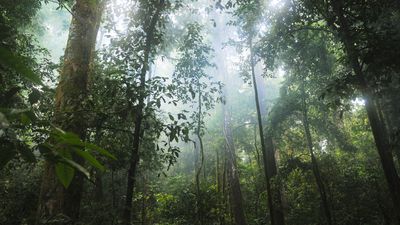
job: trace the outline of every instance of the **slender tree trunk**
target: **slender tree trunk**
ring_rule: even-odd
[[[217,192],[219,193],[221,192],[221,188],[220,173],[220,162],[219,149],[217,149],[216,154],[216,172],[215,176],[216,178],[216,182]]]
[[[258,168],[260,172],[261,174],[262,172],[262,168],[261,163],[260,154],[257,144],[257,125],[255,125],[254,128],[254,147],[256,156],[256,160]]]
[[[216,181],[218,197],[218,208],[219,212],[220,212],[218,216],[219,224],[222,225],[224,224],[224,200],[223,184],[222,178],[223,180],[223,172],[224,174],[223,167],[221,171],[221,167],[220,163],[222,155],[221,157],[220,155],[220,150],[219,148],[216,152],[217,156],[216,169]],[[221,173],[222,170],[222,175]]]
[[[95,191],[94,196],[97,202],[97,203],[101,204],[103,201],[104,196],[103,187],[103,182],[102,177],[103,175],[101,171],[97,170],[95,172]],[[95,144],[99,145],[101,140],[101,128],[102,120],[99,125],[99,126],[96,127],[95,135],[95,139],[94,140]]]
[[[146,175],[143,175],[143,195],[141,205],[141,223],[142,225],[146,225],[147,223],[147,216],[146,205],[147,191],[147,182]]]
[[[259,150],[257,144],[257,126],[254,126],[254,142],[255,158],[258,170],[259,171],[255,174],[261,174],[261,176],[263,172],[262,169],[260,155]],[[260,199],[260,190],[257,175],[255,175],[256,179],[256,181],[254,185],[254,192],[256,196],[256,202],[254,208],[254,214],[256,217],[257,218],[259,217]]]
[[[104,200],[103,179],[103,172],[95,169],[94,174],[95,179],[94,182],[94,201],[95,205],[94,210],[101,210],[104,206],[105,201]],[[102,120],[101,120],[96,128],[95,133],[94,143],[98,145],[100,144],[101,140],[101,128]],[[105,214],[98,214],[98,216],[94,217],[93,222],[98,225],[102,225],[104,224],[106,220],[105,220],[107,215]]]
[[[313,150],[313,145],[312,138],[309,125],[308,116],[308,112],[305,97],[305,93],[303,84],[301,84],[301,95],[303,114],[303,123],[308,149],[311,157],[312,169],[317,185],[321,200],[322,205],[326,220],[328,225],[333,225],[332,220],[331,211],[329,206],[328,199],[325,186],[323,182],[318,163]]]
[[[55,104],[54,124],[66,131],[72,132],[78,135],[81,139],[85,139],[86,131],[85,104],[88,92],[88,84],[95,47],[97,34],[105,1],[97,1],[77,0],[72,9],[73,16],[70,27],[68,40],[65,52],[63,66],[60,75],[60,80],[56,91]],[[79,214],[81,198],[82,198],[83,178],[81,174],[77,173],[74,177],[69,187],[66,190],[57,180],[53,163],[46,162],[43,174],[37,214],[37,224],[51,220],[56,216],[62,214],[73,222],[77,221]],[[74,155],[73,158],[78,163],[83,163],[81,158]]]
[[[359,60],[359,56],[352,37],[349,24],[343,13],[343,0],[338,0],[336,1],[332,1],[332,8],[337,17],[337,22],[340,27],[338,28],[332,23],[329,24],[332,28],[338,31],[340,39],[344,45],[348,58],[350,64],[356,76],[360,82],[360,89],[365,101],[365,106],[375,142],[382,166],[388,185],[397,219],[397,224],[400,224],[400,180],[395,167],[392,150],[390,146],[388,132],[383,121],[380,120],[379,111],[376,104],[376,100],[371,87],[369,86]]]
[[[280,208],[275,206],[274,198],[274,194],[271,185],[271,176],[270,178],[271,172],[267,169],[269,169],[269,162],[267,154],[267,150],[264,137],[264,133],[262,119],[260,104],[254,68],[255,66],[254,60],[254,56],[252,42],[252,37],[249,38],[250,56],[251,72],[255,97],[255,101],[257,110],[257,116],[259,131],[261,145],[263,158],[264,167],[264,171],[266,178],[266,185],[268,198],[268,202],[270,217],[271,225],[280,225],[284,224],[284,215]]]
[[[235,151],[234,142],[231,129],[230,115],[228,111],[226,110],[226,106],[224,106],[224,131],[226,148],[226,152],[228,167],[228,180],[230,184],[231,205],[232,205],[235,222],[236,225],[245,225],[247,224],[243,206],[243,199],[240,184],[238,171],[236,163],[236,158]]]
[[[197,204],[197,216],[199,224],[202,225],[204,224],[202,204],[201,203],[201,196],[200,181],[200,177],[202,169],[204,165],[204,149],[201,132],[202,118],[201,113],[202,115],[202,96],[200,86],[198,83],[198,94],[198,114],[197,123],[196,134],[198,141],[196,148],[200,150],[200,163],[195,175],[196,186]]]
[[[116,194],[115,185],[115,180],[114,176],[115,172],[114,168],[111,168],[111,207],[112,205],[111,214],[112,216],[111,225],[114,225],[114,223],[117,219],[118,214],[117,213],[115,209],[119,208],[118,207],[118,205],[116,201]]]
[[[137,167],[139,160],[140,155],[139,154],[140,140],[142,131],[141,128],[143,117],[143,111],[145,106],[144,102],[146,97],[145,94],[146,73],[149,67],[149,59],[154,37],[154,32],[156,28],[157,23],[160,17],[161,11],[163,7],[163,3],[160,3],[157,7],[155,12],[151,19],[150,23],[146,30],[146,39],[144,53],[143,64],[140,75],[140,81],[138,101],[138,105],[135,120],[134,127],[134,131],[132,145],[132,149],[130,159],[130,165],[128,170],[127,179],[126,199],[123,211],[122,220],[124,225],[131,225],[131,216],[134,186]]]
[[[227,201],[226,180],[227,161],[225,156],[224,158],[223,167],[222,173],[223,171],[222,178],[222,194],[223,200],[222,198],[223,204],[221,216],[222,220],[221,221],[221,225],[225,225],[227,220],[225,216],[227,211],[228,205]]]

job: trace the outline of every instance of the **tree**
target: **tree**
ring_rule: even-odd
[[[152,50],[153,45],[156,26],[159,20],[161,13],[165,3],[161,2],[156,5],[150,21],[148,21],[148,27],[144,27],[146,36],[142,66],[139,79],[140,79],[139,90],[138,102],[134,125],[134,131],[132,143],[132,149],[130,161],[130,165],[128,170],[127,179],[128,179],[127,186],[127,190],[125,207],[123,215],[123,220],[126,225],[131,224],[131,218],[132,198],[134,187],[135,178],[137,165],[139,161],[139,150],[141,134],[141,129],[143,117],[144,103],[146,97],[145,94],[146,73],[147,73],[149,66],[149,60],[150,54]]]
[[[230,188],[230,199],[232,203],[233,213],[235,220],[235,224],[247,225],[246,218],[244,213],[243,200],[239,181],[238,166],[237,168],[235,149],[230,123],[231,117],[229,113],[224,106],[224,127],[225,143],[225,147],[227,162],[227,178],[229,182]]]
[[[233,23],[233,25],[238,25],[244,37],[245,45],[250,50],[250,55],[248,61],[248,65],[250,72],[250,78],[246,78],[251,80],[254,91],[254,95],[256,107],[258,127],[263,158],[265,178],[266,180],[266,186],[268,197],[268,202],[271,224],[273,225],[284,224],[284,216],[281,204],[281,194],[279,190],[271,184],[273,176],[276,175],[275,155],[274,151],[271,151],[271,148],[267,149],[266,140],[271,141],[269,138],[265,139],[264,129],[261,109],[260,104],[260,100],[256,77],[255,68],[257,62],[255,56],[254,40],[257,34],[256,30],[261,14],[262,4],[258,1],[252,1],[248,3],[242,2],[244,3],[239,2],[239,6],[235,13],[236,17],[238,17],[238,21]]]
[[[192,113],[191,118],[193,122],[194,130],[197,140],[195,143],[195,147],[200,154],[200,161],[197,166],[195,174],[195,178],[197,198],[197,211],[198,221],[200,224],[204,224],[202,217],[202,208],[200,186],[200,176],[204,166],[204,149],[202,137],[204,134],[204,118],[209,110],[213,108],[215,103],[222,100],[220,97],[214,98],[214,94],[220,93],[222,85],[220,82],[212,81],[212,78],[204,71],[209,67],[215,66],[208,61],[212,50],[210,46],[204,43],[201,33],[201,26],[197,23],[192,23],[187,26],[187,32],[183,38],[182,44],[179,49],[181,55],[174,72],[173,77],[173,81],[177,86],[176,94],[181,97],[181,101],[185,104],[191,104],[198,109]]]
[[[322,178],[321,175],[320,169],[316,158],[314,154],[313,146],[313,142],[311,134],[310,129],[308,114],[308,110],[306,101],[305,96],[306,94],[304,88],[304,84],[299,84],[301,85],[300,90],[301,88],[301,97],[303,113],[303,122],[305,134],[309,151],[311,158],[313,174],[314,174],[320,195],[321,200],[327,222],[330,225],[334,222],[332,222],[332,217],[330,207],[328,202],[328,198],[325,186]]]
[[[78,0],[72,9],[73,17],[71,23],[69,35],[59,82],[56,93],[54,120],[54,124],[64,130],[76,134],[80,139],[84,140],[86,135],[85,112],[88,93],[88,84],[94,53],[97,34],[105,1],[90,1]],[[59,214],[63,214],[73,221],[78,220],[80,205],[82,195],[83,177],[81,173],[74,176],[71,172],[71,167],[60,164],[56,166],[51,162],[47,161],[45,167],[41,189],[37,218],[38,224],[42,221],[52,220]],[[71,184],[67,187],[62,186],[57,180],[56,173],[62,173],[72,179]],[[59,152],[66,158],[72,157],[77,163],[83,163],[82,158],[74,154],[71,157],[71,152]]]

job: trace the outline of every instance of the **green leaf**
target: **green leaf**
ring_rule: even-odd
[[[186,120],[187,118],[185,114],[181,113],[178,114],[178,119],[182,119]]]
[[[25,144],[21,142],[17,144],[17,149],[19,153],[20,153],[22,158],[28,162],[34,163],[35,161],[36,163],[36,158],[31,149]]]
[[[80,150],[79,149],[75,149],[75,152],[87,161],[94,167],[102,171],[106,170],[105,169],[105,167],[92,155],[89,152]]]
[[[57,163],[55,167],[55,169],[57,177],[62,184],[65,188],[68,188],[74,176],[75,171],[74,168],[71,167],[65,163]]]
[[[72,146],[85,148],[99,152],[101,155],[105,156],[114,160],[116,160],[116,157],[114,156],[106,150],[96,145],[86,142],[82,141],[79,137],[79,136],[71,132],[66,132],[56,127],[54,127],[54,131],[56,131],[52,133],[55,135],[56,140],[65,144]]]
[[[90,178],[90,175],[88,171],[82,166],[71,160],[72,159],[63,158],[61,161],[65,163],[75,169],[82,173],[86,178]]]
[[[160,108],[161,107],[161,103],[160,99],[157,99],[156,104],[157,108]]]
[[[28,96],[29,103],[32,105],[38,102],[41,96],[40,92],[36,88],[32,88],[32,90],[30,94]]]
[[[172,129],[169,137],[169,140],[172,141],[175,139],[176,135],[176,130],[174,129]]]
[[[22,113],[20,117],[20,120],[22,124],[27,125],[31,122],[30,118],[24,113]]]
[[[174,121],[174,117],[170,114],[169,115],[170,120]]]
[[[60,135],[60,136],[63,142],[64,143],[70,145],[84,147],[85,145],[85,144],[79,137],[79,136],[71,132],[65,132]]]
[[[82,141],[79,137],[79,136],[71,132],[67,132],[60,129],[56,127],[54,127],[54,129],[52,133],[53,137],[57,141],[64,144],[71,145],[69,146],[85,147],[85,142]]]
[[[42,83],[40,77],[35,73],[34,73],[32,69],[27,66],[27,58],[24,57],[13,53],[7,49],[2,47],[0,47],[0,63],[4,66],[8,67],[13,70],[20,74],[21,76],[30,81],[33,83],[42,85]]]
[[[189,91],[191,95],[192,99],[194,99],[196,95],[196,94],[191,87],[190,87]]]
[[[58,162],[56,165],[56,169],[55,167],[57,177],[66,189],[69,186],[77,169],[79,171],[88,178],[90,177],[89,172],[84,168],[83,167],[72,160],[72,156],[71,152],[65,149],[60,149],[57,151],[53,151],[53,155],[54,154],[60,158],[58,158]]]
[[[114,160],[117,160],[117,158],[106,150],[96,145],[89,143],[85,142],[85,147],[89,149],[94,150],[107,157]]]
[[[5,147],[4,149],[0,150],[0,170],[3,169],[3,168],[9,161],[13,159],[16,154],[17,153],[13,150],[12,143],[5,140],[5,143],[3,143],[3,147]]]

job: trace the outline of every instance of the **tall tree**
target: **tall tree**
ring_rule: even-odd
[[[55,103],[54,124],[63,130],[76,134],[84,141],[86,133],[86,119],[85,114],[87,107],[88,85],[95,48],[97,34],[105,1],[97,1],[77,0],[74,5],[71,12],[73,15],[71,23],[67,45],[65,51],[64,59],[56,92]],[[57,215],[62,214],[68,218],[67,220],[77,221],[79,214],[80,204],[82,196],[83,180],[82,174],[75,175],[70,185],[66,188],[59,183],[56,177],[56,169],[54,163],[47,161],[45,165],[40,193],[39,206],[37,214],[37,223],[45,222],[54,219]],[[82,159],[74,154],[73,159],[78,162],[82,163]]]
[[[127,180],[126,199],[122,219],[124,224],[127,225],[131,224],[131,216],[133,196],[133,191],[134,189],[136,172],[138,164],[140,158],[139,154],[140,140],[142,136],[142,124],[144,112],[146,96],[146,74],[149,69],[149,59],[151,55],[152,51],[154,47],[154,41],[156,33],[157,23],[159,22],[162,11],[164,7],[164,1],[156,1],[154,11],[149,12],[152,14],[150,21],[147,21],[147,26],[144,27],[145,31],[145,42],[142,65],[140,72],[139,79],[140,81],[138,90],[139,94],[138,98],[138,102],[134,124],[134,131],[132,141],[132,148],[130,158],[130,162],[127,176]]]
[[[195,146],[196,150],[200,153],[200,163],[196,162],[195,177],[197,200],[197,218],[199,224],[204,224],[202,212],[203,212],[203,205],[201,197],[200,182],[200,176],[204,166],[204,151],[203,138],[205,127],[204,118],[207,114],[207,112],[213,108],[217,102],[221,101],[222,98],[214,95],[221,92],[222,83],[213,81],[211,76],[207,73],[205,69],[216,66],[209,61],[213,49],[205,42],[202,33],[202,26],[198,23],[192,23],[187,25],[187,31],[179,48],[180,58],[176,66],[173,76],[173,82],[178,85],[176,94],[181,97],[181,101],[185,104],[190,104],[197,110],[192,113],[191,117],[193,124],[194,133],[197,140]]]
[[[306,101],[306,93],[304,87],[304,80],[300,83],[301,95],[302,111],[303,117],[302,121],[303,123],[304,129],[307,145],[310,155],[311,159],[312,169],[317,185],[321,200],[323,208],[324,213],[326,218],[327,224],[331,225],[333,224],[331,211],[328,199],[326,188],[324,183],[322,177],[319,164],[315,155],[314,152],[313,142],[311,134],[308,113],[308,107]]]
[[[250,57],[251,73],[253,84],[255,98],[257,113],[257,119],[263,158],[264,167],[264,171],[266,178],[266,184],[268,195],[268,203],[270,214],[271,224],[276,225],[284,224],[284,215],[282,209],[279,204],[280,202],[280,196],[275,193],[273,188],[271,184],[271,178],[272,174],[271,167],[275,165],[270,165],[271,160],[268,160],[275,157],[273,151],[268,151],[267,146],[265,142],[265,138],[262,118],[261,111],[259,96],[257,87],[257,83],[255,73],[255,68],[253,48],[252,39],[249,39]],[[276,170],[276,164],[275,167],[273,170]],[[278,202],[274,201],[277,198]],[[272,139],[266,139],[269,141]],[[273,155],[267,155],[268,153]]]
[[[397,223],[400,224],[400,181],[398,173],[396,169],[393,157],[393,149],[391,149],[389,138],[389,134],[384,121],[380,114],[380,110],[378,104],[378,97],[376,94],[376,83],[368,81],[368,72],[365,68],[364,62],[374,65],[368,62],[366,58],[361,55],[361,51],[357,47],[357,37],[355,33],[353,21],[349,19],[351,13],[346,12],[346,3],[341,0],[337,1],[331,1],[328,6],[332,10],[332,14],[327,14],[325,18],[330,28],[338,33],[339,39],[343,43],[344,49],[347,54],[347,61],[353,72],[358,84],[358,88],[365,100],[365,107],[380,158],[383,170],[386,177],[397,217]],[[368,40],[367,44],[371,53],[378,53],[378,51],[372,47],[372,40]],[[361,22],[366,25],[368,24],[367,18],[363,18],[361,14]],[[398,2],[388,1],[396,6],[398,6]],[[363,9],[355,9],[361,13],[363,13]],[[374,74],[375,78],[380,79],[378,74]],[[393,67],[391,64],[385,66]],[[369,3],[372,7],[375,4]],[[388,64],[387,61],[382,63]],[[393,102],[392,104],[397,104]]]
[[[244,44],[250,53],[248,61],[248,68],[250,77],[246,77],[251,81],[253,87],[257,116],[257,121],[263,158],[265,179],[266,179],[266,186],[268,198],[269,216],[272,225],[281,225],[285,223],[283,211],[281,204],[281,198],[280,193],[272,184],[272,176],[274,175],[273,171],[276,171],[276,165],[274,165],[275,159],[274,151],[268,151],[265,137],[262,115],[263,111],[260,104],[260,99],[256,75],[255,68],[257,63],[256,58],[254,42],[257,38],[258,32],[256,27],[259,25],[262,13],[261,13],[264,6],[262,2],[257,0],[246,2],[238,2],[238,6],[234,13],[236,20],[232,24],[238,26],[243,39]]]
[[[243,198],[241,190],[239,177],[238,168],[236,160],[236,156],[233,136],[231,128],[231,115],[224,105],[224,129],[225,143],[225,147],[227,162],[227,178],[229,182],[230,196],[231,203],[233,210],[233,215],[235,220],[235,224],[239,225],[245,225],[247,224],[245,215],[244,211]]]

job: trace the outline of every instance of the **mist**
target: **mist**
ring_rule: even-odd
[[[15,225],[45,224],[124,225],[138,224],[181,225],[232,225],[377,224],[400,225],[400,126],[399,103],[400,73],[399,62],[400,20],[399,3],[393,0],[373,1],[249,0],[184,1],[180,0],[29,0],[0,2],[0,224]]]

